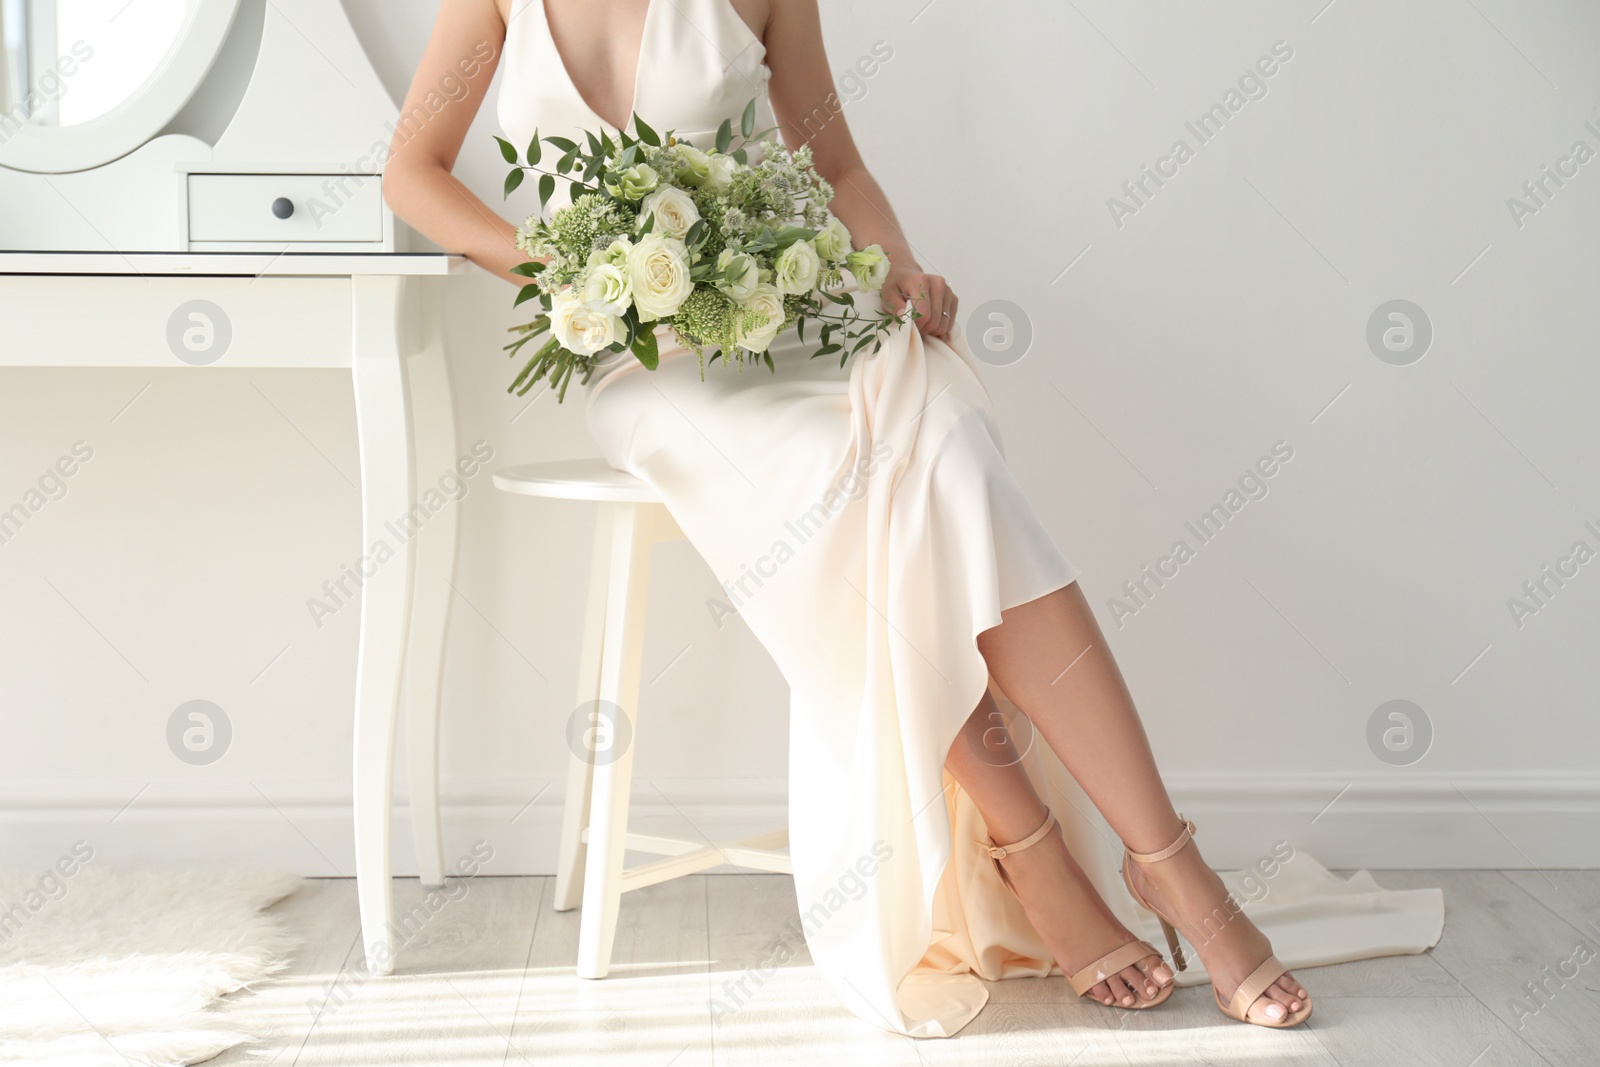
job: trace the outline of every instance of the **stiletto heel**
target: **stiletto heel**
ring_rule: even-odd
[[[1161,954],[1153,947],[1140,939],[1126,943],[1068,977],[1069,984],[1078,997],[1085,997],[1094,986],[1143,959]],[[1006,857],[1031,847],[1046,837],[1056,826],[1056,816],[1047,808],[1047,815],[1043,824],[1029,836],[1013,844],[1001,846],[990,840],[980,841],[993,861],[1003,883],[1020,899],[1015,887],[1000,861]],[[1141,1010],[1158,1006],[1170,998],[1176,983],[1167,983],[1150,1001],[1135,1001],[1132,1010]],[[1169,943],[1175,944],[1175,934],[1168,933]]]
[[[1269,954],[1239,985],[1225,1004],[1213,983],[1214,1000],[1222,1013],[1235,1020],[1271,1028],[1287,1028],[1303,1022],[1312,1012],[1311,999],[1305,996],[1301,1009],[1292,1013],[1287,1011],[1283,1019],[1276,1021],[1259,1021],[1248,1017],[1248,1008],[1288,970],[1274,955]],[[1176,929],[1166,915],[1149,903],[1136,887],[1131,876],[1131,863],[1152,864],[1166,859],[1180,851],[1192,840],[1196,827],[1192,821],[1183,819],[1183,828],[1178,838],[1169,846],[1155,853],[1141,854],[1125,849],[1122,870],[1125,885],[1136,903],[1157,916],[1171,952],[1174,966],[1179,971],[1186,969],[1186,961],[1178,942]]]
[[[1179,971],[1186,971],[1186,959],[1180,946],[1176,930],[1168,921],[1158,915],[1158,920],[1166,941],[1174,967]]]

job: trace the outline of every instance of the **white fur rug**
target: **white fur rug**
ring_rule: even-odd
[[[281,971],[296,942],[279,921],[261,912],[297,889],[300,876],[278,870],[126,871],[75,865],[74,873],[0,874],[0,1062],[95,1067],[162,1067],[198,1063],[257,1036],[234,1020],[219,999]]]

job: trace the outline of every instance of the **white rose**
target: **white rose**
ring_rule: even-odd
[[[816,287],[821,264],[817,250],[810,240],[802,240],[794,243],[780,252],[774,263],[774,284],[782,293],[798,295],[808,293]]]
[[[825,260],[832,263],[841,263],[852,250],[851,235],[841,220],[830,214],[827,225],[812,240],[819,255]]]
[[[582,297],[569,288],[553,296],[550,317],[552,332],[562,346],[581,356],[590,356],[621,340],[626,336],[624,324],[619,318],[586,303]]]
[[[655,222],[651,232],[667,234],[681,239],[701,216],[692,199],[682,190],[673,186],[664,186],[649,195],[640,205],[640,220],[654,214]]]
[[[719,271],[727,268],[732,264],[735,268],[735,275],[732,281],[717,284],[719,289],[736,302],[744,302],[752,296],[761,280],[759,263],[753,256],[730,248],[724,248],[720,254],[716,264]]]
[[[760,353],[766,351],[782,325],[785,315],[782,293],[774,286],[762,282],[748,300],[741,302],[741,306],[766,316],[762,324],[748,331],[736,331],[736,343],[752,352]]]
[[[610,263],[602,263],[591,268],[582,295],[584,301],[594,308],[614,316],[622,316],[632,302],[632,289],[629,276],[623,268]]]
[[[675,313],[693,289],[686,245],[677,238],[651,232],[634,246],[628,256],[628,273],[640,320],[647,322]]]

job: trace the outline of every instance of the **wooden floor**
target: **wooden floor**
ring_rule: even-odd
[[[579,913],[549,910],[550,878],[478,878],[456,884],[432,914],[416,881],[396,883],[399,911],[418,905],[418,931],[400,951],[396,975],[373,979],[362,972],[353,881],[314,880],[276,909],[306,941],[290,972],[237,999],[239,1012],[274,1028],[270,1041],[220,1056],[212,1064],[343,1065],[636,1065],[640,1067],[930,1065],[1081,1067],[1103,1064],[1309,1064],[1471,1067],[1542,1063],[1593,1067],[1600,1057],[1600,872],[1418,872],[1379,872],[1387,887],[1444,886],[1448,911],[1443,941],[1431,953],[1297,971],[1316,997],[1316,1015],[1301,1029],[1278,1032],[1228,1022],[1211,1006],[1209,987],[1184,988],[1158,1012],[1117,1012],[1075,1001],[1062,978],[993,983],[989,1005],[956,1039],[919,1041],[883,1033],[843,1011],[796,944],[797,955],[765,980],[755,974],[779,950],[795,906],[790,879],[772,875],[690,877],[627,895],[623,903],[611,978],[598,982],[574,978]],[[1541,1001],[1531,999],[1528,984],[1543,982]]]

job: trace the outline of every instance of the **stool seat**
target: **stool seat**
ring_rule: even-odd
[[[503,469],[494,473],[493,480],[497,487],[508,492],[537,497],[619,503],[660,503],[660,498],[651,487],[633,475],[614,469],[601,457],[527,464]]]

